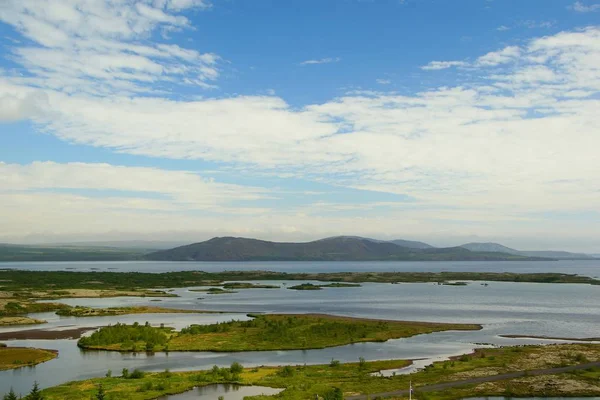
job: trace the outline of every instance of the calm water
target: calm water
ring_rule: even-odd
[[[110,262],[6,262],[0,263],[0,268],[7,268],[37,270],[55,270],[137,272],[159,273],[164,272],[200,270],[209,272],[263,270],[281,272],[349,272],[353,271],[406,272],[422,271],[429,272],[451,271],[476,272],[552,272],[572,273],[590,276],[600,276],[600,260],[518,262],[463,261],[441,262],[158,262],[136,261]]]
[[[203,387],[199,387],[185,393],[174,395],[161,397],[156,400],[189,400],[196,399],[213,400],[222,396],[224,400],[243,400],[245,396],[270,395],[275,395],[283,390],[266,387],[254,386],[243,386],[231,384],[218,384]]]
[[[181,328],[192,323],[209,323],[232,319],[245,319],[248,312],[304,313],[315,312],[360,317],[406,320],[477,323],[484,324],[484,330],[472,332],[443,332],[380,343],[365,343],[320,350],[229,353],[193,352],[161,354],[124,354],[112,352],[84,352],[77,348],[75,340],[35,341],[8,341],[8,346],[30,346],[59,350],[59,358],[36,367],[0,372],[0,394],[11,386],[24,393],[36,379],[43,388],[69,381],[104,375],[109,368],[116,373],[123,368],[138,368],[149,371],[207,369],[214,365],[227,366],[236,361],[246,366],[327,363],[333,358],[345,362],[355,362],[360,357],[370,360],[402,358],[409,359],[436,359],[464,353],[484,344],[504,345],[554,342],[529,339],[510,339],[498,337],[503,334],[542,335],[564,337],[597,337],[600,324],[600,286],[490,282],[488,287],[474,281],[467,286],[440,286],[432,284],[365,284],[359,288],[330,288],[320,291],[296,291],[285,289],[293,282],[271,282],[279,285],[280,289],[257,289],[241,290],[234,294],[212,295],[190,291],[186,288],[173,289],[181,297],[152,302],[150,298],[66,299],[60,301],[68,304],[98,307],[137,305],[153,305],[194,310],[231,311],[235,314],[171,314],[81,318],[59,317],[51,313],[32,315],[49,322],[37,328],[64,329],[82,326],[99,326],[117,322],[148,322]],[[592,276],[600,274],[600,262],[551,262],[561,272],[576,272]],[[141,270],[160,271],[173,263],[83,263],[81,269],[100,264],[105,268],[131,269],[133,264]],[[327,270],[348,270],[350,264],[361,270],[372,263],[304,263],[308,265],[321,265]],[[460,263],[409,263],[423,270],[465,269],[459,267]],[[244,269],[275,269],[276,263],[250,263]],[[75,268],[67,263],[51,263],[54,269]],[[192,263],[192,269],[207,269],[207,263]],[[239,269],[247,263],[227,263],[229,269]],[[487,268],[509,265],[513,263],[487,263]],[[33,327],[11,327],[2,331],[29,329]],[[395,266],[408,263],[375,263],[380,265]],[[543,267],[546,263],[524,263],[529,269],[533,264]],[[21,263],[21,267],[32,268],[31,264]],[[480,267],[471,270],[485,270]]]

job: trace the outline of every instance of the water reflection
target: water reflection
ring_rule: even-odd
[[[190,391],[181,394],[168,396],[159,397],[157,400],[180,400],[203,399],[209,399],[213,400],[221,397],[225,400],[243,400],[245,396],[270,395],[274,395],[279,393],[284,389],[277,389],[268,387],[254,386],[244,386],[232,384],[217,384],[201,387],[197,387]]]

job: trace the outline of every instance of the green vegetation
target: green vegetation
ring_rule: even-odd
[[[309,283],[305,283],[298,285],[289,287],[288,289],[297,290],[322,290],[322,288],[344,288],[359,287],[362,285],[354,283],[349,283],[335,282],[328,284],[316,285]]]
[[[21,301],[17,300],[17,301],[0,302],[0,316],[15,316],[22,315],[30,313],[37,313],[54,311],[63,309],[69,307],[65,305],[58,303],[41,303],[25,301]]]
[[[36,319],[27,317],[19,316],[7,316],[3,317],[0,317],[0,326],[28,325],[33,325],[46,323],[46,321]]]
[[[69,307],[63,308],[57,311],[56,314],[62,316],[86,317],[97,316],[108,316],[121,315],[134,314],[179,313],[217,313],[219,312],[191,310],[173,309],[168,308],[144,306],[128,307],[95,308],[79,306]]]
[[[0,261],[83,261],[111,261],[132,260],[141,259],[144,253],[148,252],[147,250],[104,247],[64,246],[36,246],[0,244]]]
[[[446,330],[476,330],[482,327],[478,325],[371,320],[322,315],[255,315],[251,321],[233,321],[208,325],[193,325],[175,333],[165,329],[152,327],[148,325],[116,325],[103,328],[88,337],[80,339],[78,343],[81,348],[126,351],[149,349],[155,351],[250,351],[324,348],[359,342],[381,341]]]
[[[274,285],[255,284],[246,282],[245,282],[231,282],[223,284],[223,288],[226,289],[277,289],[281,287]]]
[[[283,273],[263,271],[232,271],[213,273],[198,271],[184,271],[155,274],[149,273],[42,271],[0,270],[0,291],[13,292],[23,299],[32,298],[87,297],[130,295],[169,296],[167,293],[146,290],[164,288],[201,286],[208,281],[233,281],[275,280],[315,281],[345,283],[377,282],[382,283],[419,283],[428,282],[433,283],[455,281],[490,281],[513,282],[600,284],[600,280],[573,274],[549,273],[494,273],[462,272],[358,272],[323,273]]]
[[[118,350],[125,351],[154,351],[157,347],[161,349],[165,349],[169,338],[170,328],[162,328],[151,327],[147,322],[144,326],[137,323],[132,325],[120,324],[118,324],[105,327],[95,332],[91,336],[79,338],[78,346],[85,348],[100,348],[107,345],[113,345],[118,344]]]
[[[393,370],[408,366],[411,362],[402,360],[367,362],[363,360],[348,364],[330,363],[326,365],[267,367],[240,370],[241,366],[232,366],[228,369],[215,367],[209,371],[148,373],[137,379],[126,377],[109,377],[69,383],[44,390],[43,395],[49,400],[73,400],[83,398],[88,399],[97,394],[99,385],[103,387],[108,399],[138,400],[155,398],[165,394],[179,393],[198,386],[224,382],[285,388],[275,399],[294,400],[314,399],[316,395],[326,399],[341,398],[332,396],[372,395],[379,393],[407,389],[411,380],[416,390],[414,398],[452,400],[476,396],[517,396],[521,397],[548,396],[600,396],[600,369],[596,368],[557,375],[527,376],[506,381],[490,382],[457,388],[435,393],[418,391],[424,386],[446,382],[457,382],[479,377],[493,377],[506,372],[525,371],[579,364],[582,357],[591,361],[600,361],[600,345],[581,344],[565,345],[511,347],[479,350],[474,353],[447,361],[437,362],[424,370],[412,374],[383,377],[375,373],[384,370]],[[255,396],[246,400],[269,400],[275,397]]]
[[[357,287],[361,287],[361,285],[360,284],[352,283],[347,283],[335,282],[330,284],[318,285],[322,288],[346,288]]]
[[[193,290],[191,291],[198,292],[205,292],[208,294],[213,294],[211,295],[220,294],[229,294],[238,293],[235,291],[231,290],[227,290],[220,288],[211,288],[207,289],[199,289]]]
[[[58,353],[56,351],[40,349],[19,347],[10,347],[0,346],[0,370],[4,370],[18,368],[26,366],[30,366],[45,362],[57,357]]]
[[[320,286],[309,283],[306,283],[302,284],[289,287],[288,288],[288,289],[295,290],[322,290],[322,288]]]

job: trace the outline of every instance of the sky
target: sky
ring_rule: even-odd
[[[421,240],[443,247],[470,241],[494,241],[525,250],[557,249],[600,253],[600,2],[596,0],[129,0],[0,0],[0,242],[33,243],[115,240],[201,241],[214,236],[232,235],[273,240],[312,240],[336,234]]]

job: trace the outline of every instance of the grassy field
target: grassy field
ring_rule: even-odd
[[[130,314],[155,314],[160,313],[160,314],[183,313],[191,314],[204,313],[218,313],[220,312],[191,310],[173,309],[169,308],[145,306],[127,307],[95,308],[78,306],[61,309],[55,313],[58,315],[63,316],[85,317],[100,316],[127,315]]]
[[[102,385],[110,399],[140,400],[152,399],[164,394],[182,392],[193,387],[222,382],[227,382],[285,388],[276,398],[282,400],[303,400],[331,394],[336,387],[345,395],[370,394],[408,388],[410,380],[416,389],[414,398],[452,400],[475,396],[495,395],[530,396],[600,396],[600,370],[595,369],[557,375],[539,376],[527,376],[508,381],[494,382],[447,390],[439,393],[419,392],[420,387],[436,383],[458,381],[475,377],[492,376],[503,372],[521,371],[577,364],[600,360],[600,345],[581,344],[565,345],[513,347],[480,350],[472,354],[462,356],[450,361],[438,362],[423,370],[412,374],[383,377],[373,373],[381,370],[396,369],[410,365],[409,361],[397,360],[340,364],[335,361],[325,365],[273,367],[263,367],[238,371],[216,367],[208,371],[146,374],[136,379],[127,379],[118,377],[104,378],[75,382],[44,390],[43,394],[49,400],[62,399],[67,400],[88,399],[97,391],[98,385]],[[257,396],[246,400],[269,400],[275,397]]]
[[[18,368],[26,366],[30,366],[45,362],[57,357],[57,352],[47,350],[31,348],[13,347],[4,347],[0,346],[0,370],[5,370]]]
[[[480,325],[466,324],[453,324],[357,319],[324,315],[256,315],[254,319],[249,321],[234,321],[209,325],[193,325],[178,332],[163,333],[166,337],[159,340],[153,338],[149,344],[140,330],[155,330],[159,332],[160,328],[137,326],[137,330],[131,330],[124,334],[122,326],[104,327],[89,337],[80,339],[79,344],[81,348],[123,351],[131,351],[135,349],[146,349],[156,351],[246,351],[310,349],[331,347],[360,342],[382,341],[447,330],[474,330],[481,329]]]

